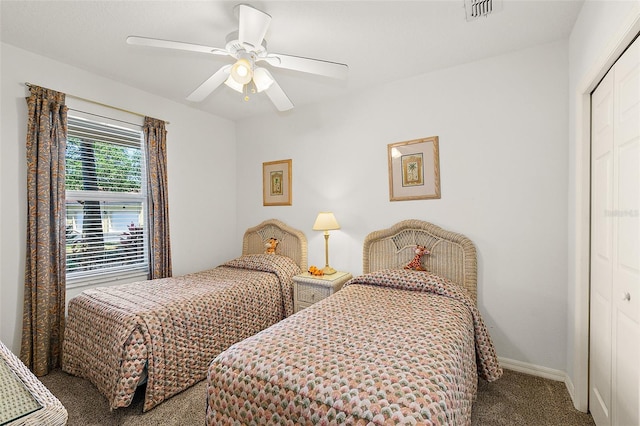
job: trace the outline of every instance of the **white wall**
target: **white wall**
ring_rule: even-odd
[[[598,1],[586,0],[573,28],[569,42],[569,112],[568,199],[568,304],[567,361],[568,387],[576,408],[587,411],[588,385],[588,355],[589,241],[589,139],[589,95],[600,79],[640,29],[640,4],[637,0],[627,1]]]
[[[276,217],[304,231],[309,240],[309,264],[324,264],[324,242],[322,233],[310,230],[318,211],[332,210],[343,228],[330,234],[330,265],[357,275],[362,271],[362,243],[367,233],[409,218],[423,219],[469,236],[476,244],[479,256],[479,307],[491,331],[499,356],[560,370],[566,369],[567,195],[568,57],[567,42],[557,42],[396,82],[324,104],[298,108],[279,117],[267,116],[255,118],[238,125],[238,231],[268,217]],[[436,135],[440,137],[441,200],[388,201],[387,144]],[[262,207],[262,162],[289,158],[293,160],[293,206]]]
[[[15,353],[19,353],[22,320],[26,227],[26,97],[28,92],[23,83],[28,82],[84,98],[169,121],[168,130],[168,162],[170,217],[174,275],[206,269],[241,253],[241,240],[235,239],[236,222],[235,217],[236,193],[233,185],[213,185],[214,182],[224,182],[235,175],[235,125],[231,122],[164,99],[6,44],[0,44],[1,52],[0,209],[0,339]]]

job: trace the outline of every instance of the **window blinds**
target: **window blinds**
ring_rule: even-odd
[[[147,250],[147,231],[145,227],[146,192],[141,130],[130,129],[69,115],[66,158],[66,231],[67,279],[73,281],[104,275],[124,275],[148,271]]]

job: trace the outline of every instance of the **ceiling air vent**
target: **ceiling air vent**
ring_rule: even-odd
[[[467,21],[471,21],[477,19],[481,17],[486,17],[491,14],[499,11],[502,7],[502,0],[464,0],[465,12]]]

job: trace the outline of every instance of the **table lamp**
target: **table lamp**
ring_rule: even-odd
[[[312,229],[318,231],[324,231],[325,245],[325,258],[326,264],[324,269],[323,267],[323,271],[325,275],[329,275],[333,274],[337,271],[329,266],[329,252],[328,250],[329,230],[335,230],[341,228],[332,212],[320,212],[317,217]]]

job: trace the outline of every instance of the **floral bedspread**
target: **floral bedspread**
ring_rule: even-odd
[[[490,337],[477,309],[464,291],[445,279],[429,273],[405,270],[384,270],[354,278],[340,292],[231,347],[216,357],[207,371],[207,425],[238,424],[321,425],[344,424],[361,425],[404,424],[447,425],[470,425],[471,409],[476,396],[478,375],[489,381],[497,380],[502,374]]]
[[[129,405],[146,367],[147,381],[144,412],[205,378],[208,367],[214,357],[231,345],[264,329],[293,313],[292,277],[301,271],[291,258],[278,255],[255,254],[240,257],[211,270],[182,276],[87,290],[69,302],[63,350],[63,370],[71,374],[89,379],[108,400],[112,409]]]

